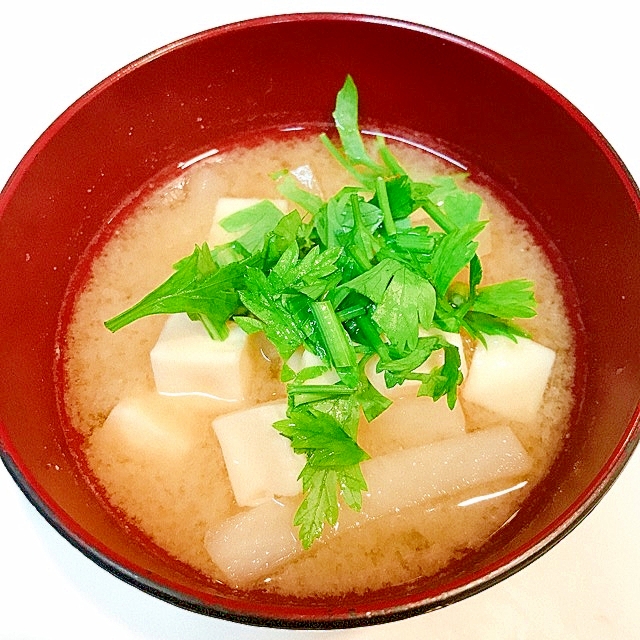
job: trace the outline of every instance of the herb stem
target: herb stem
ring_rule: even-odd
[[[338,163],[358,181],[365,185],[371,185],[371,180],[361,172],[357,171],[353,165],[344,157],[325,133],[319,135],[321,141],[329,152]]]
[[[366,305],[358,304],[341,310],[337,312],[337,316],[340,322],[343,323],[354,318],[361,316],[367,313],[367,309]]]
[[[349,387],[355,387],[358,381],[357,364],[356,354],[346,332],[337,316],[332,304],[326,300],[313,302],[310,305],[325,347],[336,370],[342,381]]]
[[[429,199],[426,198],[421,200],[419,204],[425,211],[436,223],[441,229],[447,233],[451,233],[457,230],[457,226],[451,222],[445,214],[443,214],[439,207]]]
[[[388,346],[380,337],[379,331],[368,314],[360,315],[354,318],[354,322],[363,335],[379,356],[381,360],[389,360],[390,356]]]
[[[401,167],[397,160],[389,150],[386,144],[385,138],[381,135],[377,135],[376,140],[378,152],[381,158],[388,169],[396,175],[406,175],[406,171]]]
[[[392,236],[396,234],[396,228],[390,206],[389,199],[384,178],[379,175],[376,179],[375,188],[379,206],[383,214],[383,225],[387,235]]]

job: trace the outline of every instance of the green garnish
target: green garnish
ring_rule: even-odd
[[[369,457],[358,445],[358,424],[362,414],[369,422],[382,413],[392,402],[377,391],[365,374],[365,363],[374,356],[389,388],[409,380],[419,381],[418,396],[444,397],[453,408],[462,379],[459,350],[444,339],[441,332],[463,332],[482,342],[485,334],[499,334],[514,338],[528,335],[513,320],[535,316],[533,282],[521,279],[481,287],[482,269],[477,253],[477,237],[487,222],[478,220],[482,199],[459,186],[466,176],[437,176],[426,182],[416,182],[405,172],[380,135],[376,138],[375,159],[369,152],[358,126],[358,92],[349,75],[337,96],[334,117],[340,145],[322,133],[322,143],[359,185],[343,188],[326,202],[301,188],[286,171],[274,176],[280,193],[299,208],[284,215],[268,200],[238,212],[223,220],[224,229],[240,234],[236,241],[211,249],[205,243],[175,265],[173,275],[131,308],[104,323],[111,332],[147,315],[186,312],[192,320],[202,321],[213,339],[226,339],[229,321],[235,321],[247,334],[262,330],[283,358],[282,380],[287,383],[288,417],[273,426],[291,441],[293,450],[307,457],[301,476],[304,495],[294,521],[305,549],[322,534],[324,526],[337,523],[340,501],[359,511],[366,486],[359,464]],[[318,356],[324,364],[294,372],[285,362],[300,347]],[[439,228],[412,226],[409,216],[421,207]],[[444,364],[426,373],[417,370],[436,350],[444,352]],[[333,384],[313,384],[314,378],[332,369],[339,380]]]

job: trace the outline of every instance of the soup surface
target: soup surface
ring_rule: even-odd
[[[217,201],[221,198],[280,198],[271,175],[285,169],[293,172],[303,186],[328,198],[349,182],[349,177],[315,137],[296,133],[252,147],[220,153],[192,165],[179,176],[150,195],[130,215],[115,217],[90,265],[88,276],[71,303],[72,315],[61,342],[65,374],[64,405],[73,439],[82,441],[79,457],[90,481],[126,523],[139,529],[159,547],[208,577],[245,588],[260,588],[298,596],[374,589],[437,573],[453,561],[480,547],[513,516],[560,451],[573,405],[572,384],[575,367],[574,338],[557,277],[542,248],[536,245],[519,212],[514,216],[486,186],[468,185],[485,200],[481,215],[490,219],[490,242],[482,258],[485,284],[523,277],[535,281],[538,316],[520,322],[537,342],[553,350],[556,356],[542,403],[533,421],[509,420],[464,398],[464,382],[460,399],[467,433],[503,425],[510,426],[532,461],[525,475],[488,482],[423,502],[329,533],[311,546],[247,580],[230,578],[213,562],[204,542],[207,534],[246,509],[236,504],[220,445],[211,425],[216,416],[239,409],[239,405],[199,396],[158,396],[149,357],[167,318],[152,315],[111,334],[102,323],[132,305],[169,276],[172,265],[208,238]],[[118,438],[102,427],[110,412],[122,399],[149,397],[165,415],[178,415],[181,426],[180,447],[137,446],[134,439]],[[279,377],[281,362],[258,333],[251,336],[244,363],[249,389],[243,407],[287,397]],[[391,142],[393,152],[416,180],[460,171],[459,167],[411,145]],[[374,459],[408,447],[394,436],[393,429],[377,430],[375,421],[361,424],[360,444]],[[462,348],[467,361],[473,360],[475,344],[467,339]],[[424,398],[426,416],[434,401]]]

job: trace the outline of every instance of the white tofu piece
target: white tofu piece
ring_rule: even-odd
[[[490,410],[505,418],[527,423],[533,422],[540,407],[556,355],[553,350],[529,339],[519,338],[515,342],[504,336],[490,336],[486,335],[487,349],[480,343],[476,348],[470,367],[469,375],[462,389],[462,395],[465,399]]]
[[[251,408],[222,415],[213,420],[212,426],[221,446],[227,470],[237,504],[241,506],[254,506],[281,496],[294,496],[302,492],[302,484],[298,477],[307,460],[305,456],[294,453],[290,441],[273,428],[273,423],[286,418],[287,402],[280,401],[259,405]]]
[[[495,481],[503,481],[506,489],[516,479],[520,480],[531,470],[531,460],[517,438],[508,427],[493,427],[419,447],[373,458],[362,463],[362,470],[369,489],[363,496],[362,510],[358,512],[342,507],[339,518],[339,526],[327,535],[338,535],[343,531],[356,526],[362,526],[369,520],[397,512],[403,508],[456,495],[460,492]],[[206,533],[205,545],[212,559],[223,572],[231,584],[238,587],[246,586],[302,550],[293,521],[295,503],[287,501],[282,504],[272,501],[238,514]]]
[[[158,339],[150,354],[151,362],[157,390],[160,394],[173,395],[199,395],[227,402],[242,402],[245,398],[248,374],[243,365],[243,354],[246,348],[248,336],[235,324],[230,325],[230,333],[226,340],[220,341],[211,338],[202,324],[190,320],[187,314],[172,314],[168,318]]]
[[[287,361],[287,365],[297,374],[304,369],[309,367],[324,366],[324,362],[316,355],[301,347],[294,352]],[[340,378],[335,370],[331,369],[317,377],[306,380],[304,384],[323,385],[330,385],[338,382]]]
[[[249,198],[223,197],[218,199],[215,209],[211,228],[208,239],[209,246],[214,246],[231,242],[238,238],[243,232],[232,233],[225,230],[220,224],[223,219],[236,212],[246,208],[257,204],[267,198]],[[283,214],[287,213],[287,204],[286,200],[280,199],[269,199]]]
[[[393,400],[408,397],[415,397],[420,382],[416,380],[407,380],[401,385],[396,386],[389,389],[386,386],[383,372],[377,372],[376,368],[379,358],[375,355],[366,364],[365,371],[369,379],[373,385],[380,393]],[[427,331],[420,329],[420,336],[423,337],[433,335],[439,335],[443,337],[451,344],[457,347],[460,354],[461,362],[461,371],[465,377],[467,373],[467,367],[464,352],[462,338],[459,333],[444,332],[437,329],[431,329]],[[441,349],[430,355],[424,363],[416,369],[416,373],[427,373],[435,367],[444,365],[444,353]]]
[[[103,447],[109,442],[112,451],[121,451],[135,458],[153,459],[156,463],[164,468],[185,464],[194,444],[193,432],[184,427],[184,422],[179,411],[173,409],[164,397],[151,393],[143,396],[124,398],[113,408],[97,434]]]
[[[465,434],[465,417],[459,402],[450,410],[445,396],[435,402],[429,397],[418,397],[414,395],[397,400],[379,416],[367,425],[362,425],[360,430],[363,448],[373,455],[374,452],[385,453],[398,449],[414,448],[432,442]]]

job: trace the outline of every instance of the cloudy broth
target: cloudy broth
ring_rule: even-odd
[[[235,502],[219,444],[210,424],[215,417],[231,409],[228,404],[195,397],[164,397],[158,401],[167,414],[180,414],[186,451],[182,457],[156,450],[139,453],[101,428],[110,411],[122,398],[152,396],[156,393],[149,355],[166,320],[160,316],[144,318],[111,335],[102,323],[133,304],[170,275],[172,265],[208,237],[216,201],[221,197],[280,198],[270,175],[283,169],[296,170],[302,183],[327,198],[349,181],[315,136],[293,135],[267,141],[258,145],[215,154],[196,163],[146,197],[133,212],[116,219],[91,261],[88,275],[70,303],[70,319],[63,335],[64,390],[63,401],[71,440],[82,443],[79,457],[90,481],[126,523],[138,529],[164,551],[213,580],[229,581],[211,559],[203,543],[208,532],[242,510]],[[482,260],[486,284],[519,277],[534,280],[539,315],[522,323],[536,341],[556,351],[556,358],[541,408],[533,423],[514,421],[508,423],[531,458],[533,467],[526,475],[445,496],[331,534],[247,584],[229,586],[266,589],[299,596],[374,589],[431,575],[481,546],[512,517],[536,484],[544,477],[561,448],[574,402],[575,340],[560,282],[546,255],[526,227],[521,210],[513,213],[486,186],[470,185],[482,196],[491,227],[491,250]],[[278,381],[278,360],[258,336],[251,336],[245,367],[251,382],[247,405],[285,397],[285,387]],[[411,145],[390,143],[395,154],[414,179],[460,171],[457,166]],[[398,446],[390,435],[380,438],[373,424],[361,426],[361,444],[373,457],[390,453]],[[468,432],[505,423],[504,419],[461,399]],[[474,345],[466,344],[469,357]]]

